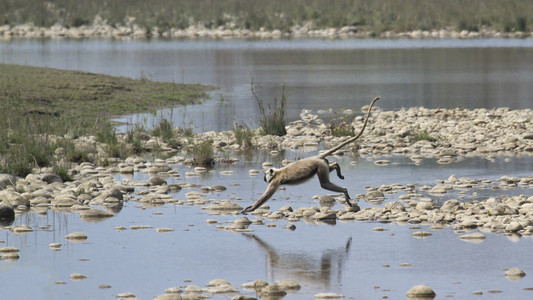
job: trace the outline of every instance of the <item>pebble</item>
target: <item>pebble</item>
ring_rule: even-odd
[[[175,229],[168,228],[162,227],[163,228],[158,228],[157,227],[156,232],[160,233],[164,233],[171,232],[175,231]]]
[[[283,296],[284,296],[288,293],[282,289],[278,284],[274,283],[272,284],[270,284],[263,288],[259,291],[259,295],[264,298],[264,297]]]
[[[432,235],[430,232],[424,231],[418,231],[411,234],[415,237],[421,238],[425,238],[428,237]]]
[[[150,225],[131,225],[130,228],[132,230],[134,230],[149,229],[154,227]]]
[[[83,241],[87,239],[88,237],[87,235],[81,232],[77,232],[69,234],[64,238],[70,241]]]
[[[120,293],[115,296],[116,298],[120,299],[124,298],[125,299],[132,298],[136,298],[135,294],[134,294],[130,292],[123,292],[125,293]]]
[[[339,299],[344,298],[344,295],[341,294],[328,292],[329,293],[321,293],[315,294],[315,299]]]
[[[13,247],[2,247],[4,248],[0,248],[0,253],[15,253],[21,251],[17,248]]]
[[[505,272],[505,276],[509,279],[515,281],[519,280],[526,276],[526,273],[520,269],[518,268],[510,268]]]
[[[61,244],[59,243],[50,243],[49,246],[49,248],[56,250],[60,250],[59,249],[61,246]]]
[[[483,240],[485,239],[485,235],[481,233],[477,232],[478,233],[472,233],[459,236],[459,239],[466,240]]]
[[[77,281],[87,278],[87,276],[79,273],[74,273],[70,274],[70,279],[74,281]]]

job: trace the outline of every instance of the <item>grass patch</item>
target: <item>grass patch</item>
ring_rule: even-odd
[[[235,136],[236,142],[236,144],[240,145],[242,148],[247,149],[252,148],[254,147],[253,138],[255,136],[255,132],[250,128],[247,126],[236,126],[233,131]]]
[[[432,142],[436,142],[437,140],[438,139],[431,135],[425,130],[423,130],[416,132],[412,132],[411,135],[413,138],[413,139],[415,142],[424,140]]]
[[[286,104],[287,100],[285,94],[285,86],[283,86],[282,91],[281,101],[279,101],[277,97],[274,98],[273,103],[269,103],[266,107],[264,101],[257,96],[254,90],[253,80],[252,79],[251,87],[251,91],[258,104],[261,114],[260,118],[261,134],[266,135],[273,135],[282,136],[286,135],[285,122],[286,124],[285,114]]]
[[[211,88],[201,85],[190,85],[162,82],[155,82],[145,79],[139,80],[84,72],[25,66],[0,64],[0,103],[5,102],[7,98],[15,98],[19,101],[18,105],[25,108],[26,114],[41,116],[61,117],[76,116],[88,117],[92,119],[135,112],[146,112],[153,111],[155,107],[165,107],[174,104],[190,104],[206,97],[206,92]]]
[[[332,136],[340,137],[345,136],[355,136],[354,128],[351,123],[355,116],[355,113],[345,114],[341,111],[342,112],[335,111],[330,120],[330,131]]]
[[[54,174],[60,177],[63,181],[63,182],[72,181],[75,179],[69,174],[68,169],[63,165],[62,165],[57,164],[53,166],[53,174]]]
[[[72,71],[64,71],[53,69],[0,64],[0,129],[0,172],[23,177],[32,172],[34,167],[47,167],[55,165],[61,161],[81,163],[86,161],[95,162],[98,150],[95,142],[75,142],[81,136],[95,136],[97,142],[105,144],[109,156],[123,158],[142,149],[140,139],[131,138],[132,146],[119,139],[113,126],[106,117],[136,111],[151,111],[158,106],[166,106],[177,103],[191,103],[205,97],[209,87],[198,85],[185,85],[155,82]]]
[[[213,143],[211,140],[205,140],[190,146],[189,150],[192,154],[196,165],[201,166],[211,166],[215,164],[215,160],[213,154],[214,154]]]

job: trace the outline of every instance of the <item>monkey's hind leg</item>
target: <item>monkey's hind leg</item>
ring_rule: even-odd
[[[317,173],[320,183],[321,187],[327,190],[328,190],[345,194],[345,200],[350,207],[352,207],[352,205],[350,201],[350,197],[346,188],[342,187],[339,186],[331,182],[329,178],[329,172],[325,172],[325,170],[321,169],[319,169]],[[337,163],[337,175],[342,179],[345,177],[340,177],[340,168]],[[331,169],[331,165],[328,166],[328,171],[332,171],[334,169]]]
[[[341,173],[340,165],[337,162],[329,164],[329,172],[333,172],[331,171],[336,170],[337,175],[340,179],[344,179],[344,177]]]

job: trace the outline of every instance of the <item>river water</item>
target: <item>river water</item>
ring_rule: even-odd
[[[115,217],[96,223],[83,222],[76,214],[50,210],[45,215],[30,212],[16,217],[15,225],[28,224],[36,231],[23,235],[15,235],[7,230],[0,231],[0,245],[20,248],[20,259],[15,262],[0,261],[0,279],[6,299],[67,299],[76,298],[111,299],[122,292],[131,292],[141,299],[150,299],[172,286],[205,285],[211,280],[223,277],[235,286],[253,280],[295,280],[302,285],[301,291],[287,295],[284,299],[309,299],[319,292],[343,293],[348,299],[404,298],[407,290],[414,285],[428,284],[436,291],[439,299],[531,299],[533,292],[523,289],[533,287],[533,238],[488,233],[483,243],[468,243],[460,240],[452,229],[430,230],[426,224],[417,229],[402,225],[365,222],[339,222],[333,226],[297,222],[295,231],[284,229],[286,221],[265,220],[270,226],[254,226],[252,234],[240,234],[219,230],[205,222],[209,218],[226,225],[239,217],[210,214],[197,206],[168,204],[158,207],[144,207],[130,200]],[[122,116],[119,121],[152,123],[162,116],[172,118],[176,126],[191,127],[197,132],[232,129],[234,119],[255,127],[259,109],[249,89],[253,77],[257,94],[266,101],[281,96],[281,87],[285,84],[288,101],[287,119],[296,120],[302,109],[323,110],[361,107],[378,95],[382,97],[379,106],[387,111],[411,106],[485,108],[506,106],[515,109],[532,108],[533,101],[533,39],[441,40],[288,40],[249,41],[221,40],[137,41],[81,40],[21,40],[0,42],[0,62],[79,70],[137,78],[214,85],[218,87],[203,104],[159,110],[157,114]],[[532,156],[467,158],[443,166],[427,158],[418,165],[402,156],[386,157],[392,164],[378,167],[364,157],[337,157],[346,178],[345,183],[352,195],[365,193],[365,187],[394,184],[433,184],[454,174],[460,177],[497,179],[502,176],[529,176],[533,167]],[[201,177],[166,178],[171,183],[187,182],[207,186],[218,184],[227,185],[228,191],[210,194],[205,198],[219,200],[237,197],[242,206],[251,205],[264,190],[263,178],[249,176],[248,169],[259,169],[265,159],[278,165],[282,158],[263,155],[241,156],[237,165],[217,165],[214,172]],[[274,210],[286,205],[297,207],[319,205],[312,197],[326,193],[314,182],[278,192],[268,203]],[[504,191],[478,189],[462,196],[468,201],[518,194],[532,195],[530,188]],[[511,281],[505,278],[503,268],[519,267],[528,274],[523,280]],[[81,243],[66,242],[64,235],[78,231],[86,233],[90,239]],[[419,230],[431,231],[432,236],[425,239],[414,238],[411,233]],[[313,155],[309,152],[286,151],[286,158]],[[89,277],[79,281],[69,280],[70,273],[81,273]],[[152,229],[130,230],[131,225],[151,225]],[[51,242],[62,243],[61,251],[49,250]],[[175,232],[155,233],[157,227],[174,228]],[[174,165],[182,175],[190,169],[186,166]],[[128,179],[143,180],[147,176],[139,173]],[[177,199],[184,199],[185,190],[172,195]],[[220,175],[223,170],[235,171],[233,175]],[[397,200],[398,195],[387,195],[387,201]],[[383,232],[372,231],[377,226],[386,228]],[[112,288],[100,289],[99,284],[109,284]],[[473,296],[473,291],[482,291],[484,296]],[[116,225],[127,227],[124,231],[115,230]],[[445,195],[441,201],[460,195]],[[360,201],[361,208],[373,205]],[[252,297],[254,292],[241,290]],[[487,293],[498,289],[502,293]]]
[[[515,109],[531,108],[533,100],[533,39],[440,40],[273,40],[265,41],[205,40],[153,41],[63,40],[23,40],[0,43],[0,62],[79,70],[138,78],[150,78],[154,80],[183,83],[200,83],[219,87],[204,104],[175,109],[172,113],[165,109],[163,117],[173,118],[176,125],[193,128],[197,131],[232,129],[234,117],[240,123],[256,126],[259,112],[250,88],[253,78],[256,94],[266,102],[276,98],[280,99],[283,85],[287,99],[287,116],[290,121],[296,119],[302,109],[358,109],[377,96],[381,96],[380,107],[387,110],[416,106],[453,108],[457,107],[478,108],[509,107]],[[120,118],[123,121],[139,122],[151,118],[152,114]]]

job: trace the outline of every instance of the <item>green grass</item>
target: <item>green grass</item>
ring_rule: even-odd
[[[134,112],[144,112],[153,111],[155,107],[163,107],[175,104],[189,104],[206,97],[205,92],[210,88],[200,85],[190,85],[162,82],[155,82],[145,79],[139,80],[123,77],[117,77],[77,71],[71,71],[25,66],[0,64],[0,100],[3,104],[9,99],[17,99],[17,105],[28,114],[58,117],[81,116],[86,117],[109,116]]]
[[[34,167],[42,168],[56,165],[60,162],[99,162],[97,146],[93,143],[77,146],[75,140],[83,136],[95,136],[98,143],[104,143],[108,156],[124,158],[130,154],[142,151],[140,139],[130,138],[131,145],[118,138],[113,125],[109,122],[108,117],[131,112],[153,111],[154,107],[163,107],[178,103],[183,104],[195,102],[206,96],[205,92],[211,88],[199,85],[185,85],[156,82],[72,71],[64,71],[53,69],[0,64],[0,173],[7,173],[23,177],[32,172]],[[158,127],[168,130],[169,124],[163,124]],[[162,135],[167,136],[166,130]]]
[[[428,132],[424,130],[420,130],[422,131],[414,132],[411,134],[415,142],[418,141],[426,140],[427,141],[434,142],[438,141],[436,140],[438,139],[428,133]]]
[[[264,28],[269,30],[276,29],[288,32],[293,25],[313,22],[315,28],[338,27],[355,24],[361,28],[378,33],[389,30],[399,32],[415,30],[441,29],[445,27],[461,30],[478,30],[483,27],[502,31],[524,31],[531,30],[533,25],[533,1],[527,0],[395,0],[295,0],[291,1],[279,0],[262,1],[256,0],[182,0],[177,3],[172,0],[147,1],[139,0],[118,1],[98,0],[57,0],[50,2],[39,0],[0,0],[0,24],[20,24],[31,23],[41,27],[49,27],[57,23],[67,27],[74,27],[92,24],[97,15],[113,26],[119,25],[130,26],[130,20],[147,29],[153,34],[158,34],[172,28],[186,28],[190,25],[200,23],[209,28],[216,28],[222,25],[244,29],[258,30]]]
[[[237,126],[233,131],[235,136],[236,142],[236,144],[240,145],[243,149],[249,149],[254,147],[253,138],[255,134],[253,130],[247,126]]]
[[[189,146],[189,150],[192,154],[196,165],[205,167],[214,165],[215,162],[213,154],[214,154],[213,142],[210,140],[205,140],[198,143]]]
[[[347,136],[355,136],[354,128],[351,123],[355,117],[355,113],[348,114],[344,114],[341,109],[341,112],[335,111],[331,117],[330,122],[330,127],[331,135],[338,137]]]

